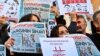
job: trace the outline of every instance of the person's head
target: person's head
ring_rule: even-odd
[[[53,1],[51,8],[51,12],[55,12],[56,8],[57,9],[55,1]]]
[[[87,33],[85,32],[86,30],[87,24],[85,19],[84,16],[80,15],[77,15],[77,32],[80,33]]]
[[[93,21],[96,28],[97,29],[95,30],[100,32],[100,10],[98,11],[96,11],[93,15]]]
[[[40,22],[40,19],[37,15],[33,14],[26,14],[28,15],[24,15],[19,21],[20,22]]]
[[[59,12],[58,9],[56,5],[56,1],[55,0],[52,4],[51,8],[51,12],[54,13],[55,17],[58,17],[59,16]]]
[[[62,37],[64,35],[69,34],[68,28],[65,26],[60,24],[56,26],[51,30],[51,31],[50,37]]]
[[[31,37],[32,41],[36,41],[34,39],[34,34],[31,34]]]
[[[79,4],[76,5],[78,11],[80,11],[82,8],[83,7]]]
[[[7,20],[7,17],[5,16],[0,16],[0,25],[5,24]]]
[[[70,9],[70,5],[67,4],[64,6],[68,12],[69,11],[72,9]]]
[[[18,0],[5,0],[5,4],[6,3],[10,5],[13,3],[11,2],[16,2],[14,3],[19,4]]]

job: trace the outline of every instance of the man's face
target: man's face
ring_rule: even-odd
[[[66,11],[70,11],[71,10],[69,5],[67,5],[65,6],[66,10]]]
[[[85,32],[86,27],[86,25],[87,27],[86,22],[84,18],[81,18],[77,19],[77,32],[82,32],[80,33]]]

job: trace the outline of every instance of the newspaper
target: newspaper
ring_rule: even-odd
[[[50,19],[48,21],[48,36],[50,36],[51,31],[53,28],[54,27],[58,24],[56,24],[55,15],[52,13],[50,13]]]
[[[57,0],[57,4],[61,15],[64,15],[66,13],[73,12],[73,11],[78,13],[85,14],[90,13],[88,14],[93,14],[93,9],[92,5],[91,0]],[[90,11],[90,9],[91,9],[91,10]]]
[[[46,36],[46,28],[44,23],[34,22],[23,22],[21,23],[17,23],[19,24],[12,25],[10,30],[11,30],[10,32],[10,36],[14,39],[14,44],[10,49],[11,51],[16,52],[30,53],[41,53],[40,43],[39,42],[39,38],[43,38],[41,37],[45,38]]]
[[[23,3],[23,14],[22,12],[23,15],[21,16],[31,13],[35,14],[39,16],[41,21],[44,22],[48,22],[48,20],[50,16],[50,0],[24,0]],[[47,1],[47,2],[46,3],[46,1]]]
[[[6,49],[4,45],[0,45],[0,56],[6,56]]]
[[[94,44],[89,38],[89,37],[86,36],[81,34],[71,34],[69,35],[65,35],[64,37],[70,38],[70,37],[74,39],[75,40],[76,48],[77,46],[78,55],[81,56],[100,56],[100,52],[99,51]]]

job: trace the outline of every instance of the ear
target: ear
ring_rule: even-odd
[[[95,21],[93,21],[94,26],[97,28],[98,28],[98,23]]]

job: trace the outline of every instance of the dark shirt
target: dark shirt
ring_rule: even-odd
[[[0,32],[0,44],[4,44],[5,42],[6,40],[7,42],[8,37],[9,39],[7,28],[8,24],[5,24],[1,27]]]
[[[15,56],[44,56],[42,54],[30,53],[15,53],[14,52]]]
[[[0,44],[4,44],[8,39],[9,38],[8,33],[8,29],[7,28],[8,24],[3,24],[5,25],[0,26]],[[10,56],[10,53],[8,49],[6,49],[6,56]]]
[[[96,33],[96,28],[93,23],[93,21],[91,21],[91,27],[92,33]]]
[[[68,28],[70,34],[76,33],[77,28],[76,24],[77,26],[76,22],[73,22],[73,20]]]

